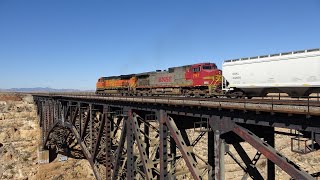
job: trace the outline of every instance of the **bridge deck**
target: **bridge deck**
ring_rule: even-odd
[[[215,98],[197,98],[175,97],[121,97],[107,96],[85,95],[59,94],[45,95],[43,94],[38,96],[57,98],[69,99],[87,101],[114,102],[118,102],[150,104],[157,105],[157,104],[168,105],[180,106],[197,107],[207,108],[224,109],[234,109],[246,111],[250,111],[278,113],[301,114],[311,116],[320,116],[320,102],[316,100],[309,99],[299,100],[280,100],[276,98],[268,99],[237,99]]]

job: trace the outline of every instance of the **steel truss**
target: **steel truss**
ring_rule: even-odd
[[[136,105],[89,101],[34,96],[38,109],[39,122],[42,130],[42,148],[47,149],[57,142],[52,143],[54,138],[61,139],[62,144],[66,144],[69,149],[72,141],[81,148],[83,155],[89,162],[97,179],[182,179],[186,178],[195,179],[224,179],[224,155],[229,154],[245,173],[242,179],[246,179],[249,175],[252,179],[264,179],[256,165],[262,153],[267,159],[268,179],[275,179],[275,164],[295,179],[312,179],[313,177],[301,169],[274,149],[274,129],[266,126],[258,126],[272,132],[265,136],[263,140],[255,134],[253,128],[239,122],[243,120],[216,114],[209,110],[199,112],[195,109],[184,110],[173,107],[156,106],[153,108]],[[241,141],[246,141],[257,150],[256,156],[251,160],[241,145]],[[226,148],[226,144],[231,144],[239,155],[240,160]],[[199,147],[199,141],[205,141],[207,147]],[[59,128],[64,128],[67,135],[63,135]],[[199,148],[205,152],[206,156],[200,155]],[[204,118],[207,125],[200,125]],[[190,136],[191,131],[196,138]],[[67,138],[74,140],[69,142]]]

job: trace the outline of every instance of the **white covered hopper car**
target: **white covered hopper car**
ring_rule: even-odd
[[[224,79],[223,82],[223,89],[229,94],[240,96],[245,95],[249,97],[258,96],[265,96],[269,93],[287,93],[290,97],[303,96],[307,96],[313,93],[320,93],[320,49],[311,49],[307,50],[290,52],[245,58],[224,61],[222,69]]]

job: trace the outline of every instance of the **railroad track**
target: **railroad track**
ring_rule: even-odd
[[[276,96],[260,97],[256,97],[251,99],[243,98],[227,98],[223,96],[221,97],[208,98],[200,97],[195,97],[173,96],[131,96],[107,95],[109,96],[102,95],[98,95],[94,93],[30,93],[34,95],[58,96],[67,96],[91,98],[100,97],[105,97],[126,98],[130,98],[153,99],[160,99],[177,100],[200,101],[205,102],[203,101],[212,102],[219,102],[240,103],[261,104],[265,104],[284,105],[307,106],[320,107],[320,97],[313,97],[295,98],[291,98],[287,96]]]

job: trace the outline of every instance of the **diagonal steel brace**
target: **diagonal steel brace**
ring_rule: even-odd
[[[296,179],[314,179],[313,177],[302,170],[296,165],[292,162],[283,156],[272,147],[265,142],[263,141],[257,136],[248,130],[238,125],[232,121],[230,117],[225,117],[221,118],[216,116],[214,117],[209,119],[209,123],[210,125],[213,130],[220,129],[225,132],[233,131],[235,133],[247,142],[252,146],[263,154],[266,158],[270,160],[291,176]]]
[[[142,137],[139,129],[139,125],[137,120],[137,116],[134,114],[133,113],[132,122],[133,120],[132,127],[133,125],[133,130],[140,154],[140,156],[143,166],[145,172],[146,180],[153,179],[152,172],[152,163],[150,159],[148,158],[145,147],[146,145],[142,139]]]
[[[166,120],[167,127],[169,128],[171,137],[173,138],[181,153],[194,179],[199,180],[203,178],[200,176],[200,172],[198,168],[197,169],[197,164],[194,160],[192,156],[192,153],[194,152],[191,152],[186,144],[183,139],[181,134],[176,125],[174,121],[171,117],[168,117]]]

